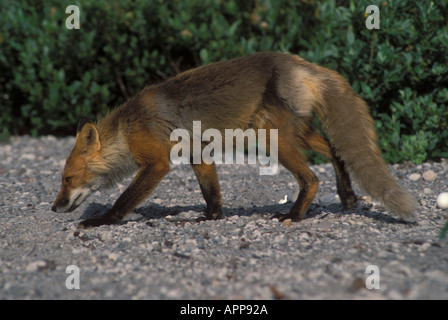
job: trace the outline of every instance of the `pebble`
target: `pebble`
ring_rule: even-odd
[[[437,178],[437,174],[432,170],[426,170],[422,175],[423,179],[428,182],[432,182],[436,180]]]
[[[285,219],[282,223],[282,225],[286,227],[290,227],[292,224],[292,220],[290,219]]]
[[[448,207],[448,192],[444,192],[439,194],[436,200],[438,207],[442,209],[447,209]]]
[[[421,174],[417,173],[413,173],[408,176],[409,180],[413,181],[417,181],[420,180],[421,176]]]
[[[43,268],[46,264],[46,262],[42,260],[39,260],[32,262],[27,265],[25,270],[28,272],[34,272],[38,270],[39,268]]]
[[[119,255],[117,253],[111,252],[107,254],[108,259],[112,260],[113,261],[117,261],[119,259]]]

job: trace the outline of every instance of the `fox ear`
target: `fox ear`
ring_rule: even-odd
[[[77,134],[79,134],[79,133],[83,127],[86,123],[92,123],[89,118],[85,117],[82,117],[79,122],[77,128]]]
[[[101,148],[101,143],[99,133],[95,125],[89,122],[85,122],[79,130],[79,131],[76,137],[76,147],[77,151],[81,153],[86,154],[99,151]]]

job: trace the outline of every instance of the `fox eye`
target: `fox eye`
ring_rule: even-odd
[[[72,177],[65,177],[65,182],[69,183],[71,181]]]

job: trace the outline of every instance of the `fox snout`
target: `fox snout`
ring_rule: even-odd
[[[54,212],[61,212],[58,209],[58,208],[67,207],[68,203],[69,205],[69,200],[67,199],[61,199],[58,201],[56,200],[53,205],[51,209]]]
[[[81,203],[77,204],[76,205],[76,201],[73,201],[72,205],[70,199],[66,198],[61,198],[63,199],[56,199],[51,209],[54,212],[62,213],[66,213],[74,211],[79,205]]]
[[[51,209],[53,212],[64,213],[72,212],[83,203],[86,199],[92,192],[89,188],[81,188],[83,189],[78,189],[71,192],[70,197],[63,194],[59,194],[56,199]]]

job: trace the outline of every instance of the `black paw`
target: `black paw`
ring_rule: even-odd
[[[352,208],[356,205],[357,201],[357,198],[354,193],[353,193],[343,197],[345,198],[340,197],[342,204],[345,210],[348,210]]]
[[[209,220],[217,220],[222,218],[223,216],[222,210],[221,209],[217,209],[212,211],[207,211],[206,215],[206,219]]]

